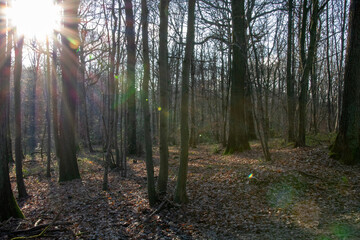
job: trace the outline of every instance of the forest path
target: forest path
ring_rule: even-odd
[[[111,171],[109,175],[110,190],[106,192],[101,190],[103,170],[101,165],[102,153],[91,154],[83,153],[78,156],[82,179],[62,184],[57,183],[57,167],[55,162],[53,168],[53,178],[45,179],[45,162],[38,159],[25,161],[24,167],[25,183],[32,198],[18,202],[27,219],[21,221],[13,220],[0,225],[0,238],[5,236],[16,227],[20,229],[27,229],[37,224],[49,223],[60,212],[59,221],[71,224],[52,227],[48,234],[57,239],[360,239],[360,166],[348,167],[328,158],[327,149],[323,146],[296,149],[282,146],[275,140],[270,143],[273,162],[266,162],[262,160],[261,148],[257,142],[251,144],[253,150],[233,155],[221,155],[222,149],[217,145],[201,145],[189,151],[188,192],[190,203],[182,207],[165,204],[162,210],[148,218],[155,209],[150,208],[147,202],[145,162],[143,158],[137,158],[137,164],[130,159],[128,177],[123,179],[117,171]],[[169,200],[171,200],[174,189],[179,159],[179,148],[170,146],[169,181]],[[155,175],[158,171],[158,150],[154,147]],[[13,189],[16,189],[14,171],[11,175]]]

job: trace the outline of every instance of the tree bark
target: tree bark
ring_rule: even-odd
[[[12,53],[13,41],[13,30],[9,30],[11,31],[8,31],[7,43],[5,65],[5,71],[4,76],[7,82],[9,82],[7,86],[7,91],[10,92],[10,81],[11,64],[12,56],[11,58]],[[9,127],[7,133],[7,140],[9,155],[9,162],[14,163],[12,148],[12,143],[10,125],[10,94],[9,94],[6,100],[7,112],[7,118],[6,120]],[[7,22],[8,26],[12,25],[11,24],[11,19],[8,19]],[[7,2],[8,7],[11,7],[11,1],[9,0]]]
[[[332,82],[331,66],[330,51],[330,43],[329,24],[329,7],[327,4],[326,13],[326,73],[328,80],[327,100],[328,120],[328,132],[332,132],[333,113],[332,100],[331,102],[333,89]]]
[[[254,109],[253,105],[253,100],[251,99],[252,93],[251,83],[250,82],[248,78],[247,81],[244,83],[246,84],[245,91],[245,113],[246,121],[247,135],[249,139],[249,140],[253,140],[257,139],[256,133],[255,131],[255,127],[253,113],[253,109]]]
[[[338,94],[337,99],[338,99],[337,104],[337,114],[336,119],[335,130],[338,131],[340,123],[341,115],[342,100],[343,86],[343,61],[344,57],[345,41],[345,37],[347,13],[347,0],[344,0],[343,5],[344,3],[343,9],[343,13],[341,31],[341,35],[340,42],[341,40],[340,47],[340,59],[338,60],[339,64],[338,71],[338,87],[337,85],[338,90]]]
[[[90,153],[94,152],[91,141],[90,136],[90,130],[88,118],[87,104],[86,97],[85,76],[85,64],[84,47],[82,42],[80,48],[79,46],[80,64],[80,75],[81,77],[79,85],[79,105],[81,109],[80,110],[80,118],[82,125],[80,130],[82,135],[83,135],[84,139],[82,139],[87,147],[88,147]]]
[[[24,198],[28,196],[25,186],[23,176],[22,165],[23,155],[22,151],[21,120],[21,84],[22,62],[22,52],[24,40],[23,35],[19,38],[15,38],[15,55],[14,78],[14,96],[15,118],[15,152],[16,174],[17,186],[18,190],[19,198]]]
[[[76,123],[75,119],[77,100],[78,102],[77,89],[77,85],[79,62],[78,57],[76,52],[80,44],[78,32],[78,24],[79,20],[77,14],[79,4],[81,0],[64,0],[64,27],[66,30],[62,32],[61,40],[62,40],[61,62],[62,78],[62,95],[61,108],[60,125],[59,129],[60,131],[61,149],[59,159],[59,182],[66,181],[80,178],[80,175],[77,162],[76,149],[77,144],[75,135]]]
[[[195,79],[195,68],[194,56],[192,56],[190,68],[191,75],[190,78],[191,82],[190,85],[191,89],[190,104],[190,136],[189,143],[190,147],[195,148],[196,148],[197,143],[197,139],[195,125]],[[202,124],[204,119],[202,116],[201,120],[202,118],[201,122]],[[204,112],[202,107],[202,115],[203,117],[203,112]],[[204,88],[206,86],[203,86],[203,90]],[[203,71],[202,68],[201,71]]]
[[[347,41],[347,51],[345,61],[344,90],[342,106],[342,111],[338,135],[334,144],[331,149],[331,156],[341,161],[346,164],[354,164],[360,162],[360,67],[360,38],[359,40],[360,32],[360,0],[350,0],[349,27]]]
[[[6,69],[5,65],[1,65],[0,68],[0,194],[0,222],[8,219],[11,217],[20,218],[24,218],[24,217],[13,195],[10,182],[8,162],[9,156],[9,151],[7,141],[7,134],[9,126],[7,120],[6,122],[8,112],[7,111],[6,99],[7,99],[9,95],[9,91],[7,91],[9,86],[9,82],[7,78],[5,73]],[[6,22],[4,14],[6,6],[6,1],[2,0],[0,2],[0,59],[6,59],[6,38],[7,30]]]
[[[52,64],[52,70],[51,74],[52,79],[51,96],[52,113],[53,129],[53,134],[55,146],[55,149],[56,157],[59,157],[60,152],[59,139],[59,129],[58,108],[58,103],[57,82],[57,47],[58,43],[56,37],[54,37],[53,40]]]
[[[32,64],[32,68],[33,78],[31,83],[30,84],[29,110],[28,133],[29,136],[28,141],[29,152],[31,153],[35,152],[37,138],[36,138],[38,130],[36,124],[36,102],[37,98],[36,94],[37,84],[39,76],[40,56],[40,53],[35,53]]]
[[[250,148],[246,131],[245,116],[245,109],[244,105],[245,101],[245,84],[247,60],[246,43],[246,30],[244,0],[237,1],[233,0],[232,5],[233,33],[234,37],[232,66],[232,75],[231,79],[232,83],[231,90],[230,108],[229,129],[229,134],[227,146],[225,152],[227,154],[249,150]]]
[[[142,100],[144,119],[144,132],[145,142],[146,158],[147,180],[147,187],[149,202],[150,206],[154,206],[157,200],[156,189],[155,191],[154,169],[152,153],[151,129],[150,124],[149,94],[150,67],[149,49],[148,36],[148,9],[146,0],[141,0],[142,11],[141,9],[142,17],[142,30],[143,52],[143,58],[144,62],[143,65],[144,70],[143,85],[143,93]]]
[[[264,156],[265,161],[271,161],[271,157],[268,146],[268,130],[266,118],[264,112],[265,112],[262,100],[263,93],[262,88],[260,63],[258,55],[257,50],[252,32],[252,28],[250,27],[249,29],[251,42],[253,47],[254,54],[255,60],[255,68],[256,90],[256,99],[257,111],[255,109],[255,105],[254,108],[254,115],[257,127],[259,139],[261,144]],[[266,96],[265,99],[265,105],[266,103]]]
[[[288,132],[287,137],[289,142],[295,142],[294,126],[295,122],[295,103],[294,78],[292,74],[292,46],[293,36],[292,38],[293,32],[293,0],[289,0],[288,3],[288,27],[287,50],[287,59],[286,72],[287,94],[287,110],[288,128]]]
[[[298,137],[297,141],[296,146],[299,147],[305,146],[306,122],[306,108],[308,97],[309,77],[312,67],[315,54],[317,38],[317,25],[319,17],[319,9],[318,0],[312,0],[312,10],[310,24],[310,41],[309,45],[307,58],[305,60],[305,52],[304,45],[300,48],[302,49],[301,53],[303,64],[303,69],[300,81],[299,109],[299,120]],[[307,16],[303,14],[303,23],[302,29],[306,27],[306,20],[304,20]],[[304,38],[306,36],[300,36]],[[307,1],[305,0],[304,5]],[[304,32],[301,33],[304,34]]]
[[[109,189],[108,184],[108,169],[111,164],[112,149],[114,144],[113,140],[114,140],[115,116],[115,88],[115,59],[117,51],[117,47],[119,47],[117,44],[116,35],[118,22],[118,18],[115,12],[115,0],[112,0],[111,15],[113,24],[111,32],[111,42],[109,38],[109,44],[111,43],[111,46],[109,58],[109,63],[110,67],[109,74],[107,89],[108,97],[108,112],[107,110],[108,116],[108,126],[106,136],[106,150],[105,165],[103,181],[103,189],[104,191]]]
[[[116,157],[115,163],[117,167],[120,167],[121,163],[120,165],[121,160],[119,147],[118,140],[118,128],[120,105],[121,105],[119,101],[120,99],[119,87],[120,83],[120,79],[121,79],[119,75],[120,69],[120,61],[121,61],[120,57],[122,56],[120,53],[120,42],[121,38],[120,34],[121,30],[121,21],[118,21],[118,27],[116,31],[117,33],[117,38],[116,42],[117,48],[116,54],[115,75],[115,105],[114,134],[113,138]],[[121,8],[121,1],[117,0],[119,8]]]
[[[137,142],[136,137],[136,99],[135,76],[136,52],[134,23],[135,25],[133,10],[132,0],[125,0],[126,28],[127,50],[127,83],[128,87],[127,91],[128,105],[128,131],[127,138],[128,144],[127,149],[129,154],[136,154],[137,150],[136,145]]]
[[[317,72],[316,55],[315,58],[315,64],[313,64],[311,71],[311,85],[312,103],[312,125],[314,133],[317,134],[318,132],[318,127],[317,129],[318,124],[317,120],[318,104],[318,91],[317,76]]]
[[[51,177],[51,116],[50,118],[51,112],[50,102],[51,100],[51,91],[50,87],[51,81],[51,73],[50,60],[49,45],[49,41],[47,36],[46,41],[46,67],[47,67],[45,84],[46,92],[46,112],[47,132],[47,162],[46,173],[46,177]]]
[[[171,139],[173,146],[177,143],[176,135],[177,137],[178,129],[177,125],[178,119],[177,115],[178,113],[178,103],[179,87],[180,69],[180,65],[181,61],[180,60],[182,55],[183,49],[183,45],[179,45],[176,54],[176,64],[175,83],[174,102],[174,112],[173,114]],[[182,39],[183,25],[183,21],[181,21],[180,34],[180,38],[179,40],[180,44],[183,40]]]
[[[224,51],[223,44],[221,41],[221,66],[220,79],[221,99],[221,103],[222,131],[221,138],[222,146],[225,147],[226,145],[226,117],[227,113],[226,102],[226,97],[227,95],[225,91],[225,70]]]
[[[158,182],[158,190],[160,194],[164,194],[167,190],[168,174],[168,116],[168,88],[168,50],[167,46],[168,28],[168,8],[169,0],[160,0],[160,11],[159,50],[159,74],[160,96],[160,105],[159,109],[160,113],[160,166]]]
[[[181,140],[180,159],[180,163],[177,181],[174,198],[175,202],[180,203],[187,203],[188,199],[186,191],[186,187],[188,166],[188,160],[189,138],[189,128],[188,124],[189,116],[188,110],[189,100],[189,78],[191,63],[191,59],[193,55],[194,48],[195,16],[195,4],[196,0],[189,0],[188,11],[188,25],[186,41],[185,56],[183,64],[182,75],[181,105]]]

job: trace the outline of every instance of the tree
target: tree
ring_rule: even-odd
[[[347,41],[347,50],[345,62],[344,87],[344,91],[342,105],[342,111],[339,129],[335,142],[331,149],[331,155],[335,158],[340,160],[346,164],[354,164],[360,162],[360,67],[359,69],[360,61],[360,43],[359,39],[360,33],[360,0],[351,0],[350,5],[348,34]]]
[[[129,154],[134,154],[137,152],[136,143],[136,99],[135,76],[136,52],[134,22],[135,24],[134,18],[132,0],[125,0],[126,28],[127,50],[127,87],[128,109],[128,128],[127,132],[128,144],[127,149]]]
[[[340,56],[338,60],[339,64],[337,65],[338,75],[338,82],[337,86],[338,90],[338,94],[337,98],[338,98],[337,108],[337,112],[335,129],[338,130],[339,128],[339,124],[341,117],[341,110],[342,100],[341,102],[342,96],[342,85],[343,81],[341,81],[343,78],[343,61],[344,57],[345,41],[345,37],[347,13],[347,0],[343,1],[343,9],[340,33],[341,31],[340,42],[341,40],[340,47]]]
[[[9,153],[7,141],[8,141],[7,136],[9,126],[7,120],[6,122],[8,112],[7,109],[6,100],[9,95],[8,88],[9,82],[5,75],[6,67],[3,63],[0,67],[0,221],[4,221],[11,217],[15,217],[22,218],[24,217],[13,195],[10,182],[8,162],[9,158]],[[0,59],[6,59],[6,42],[7,26],[4,14],[4,10],[6,6],[6,1],[2,0],[0,2]]]
[[[184,44],[180,44],[176,44],[173,51],[172,56],[174,56],[175,60],[174,64],[175,70],[173,70],[174,74],[175,88],[173,94],[174,98],[173,99],[173,110],[172,119],[170,122],[169,130],[170,128],[169,137],[170,137],[169,141],[174,145],[178,142],[177,134],[179,133],[178,129],[179,120],[178,122],[179,96],[179,88],[181,65],[181,59],[183,54]],[[183,28],[185,16],[185,11],[183,11],[184,7],[183,6],[183,2],[177,2],[176,13],[171,15],[175,18],[170,23],[174,29],[179,29],[178,40],[181,43],[183,42]]]
[[[4,73],[4,78],[7,80],[5,81],[10,83],[11,61],[12,59],[11,54],[12,56],[13,41],[13,31],[11,30],[12,31],[8,31],[7,43],[5,44],[7,45],[6,50],[6,58],[4,61],[5,72]],[[7,136],[7,140],[9,155],[9,162],[14,163],[14,161],[12,151],[12,144],[10,127],[8,129]],[[8,125],[10,126],[10,94],[9,93],[6,100],[7,112],[8,112],[6,115],[7,119],[6,120]],[[11,7],[12,2],[13,1],[9,0],[7,2],[7,8]],[[9,19],[8,17],[7,22],[8,26],[12,24],[10,17]],[[10,93],[10,84],[7,84],[7,88],[6,91]]]
[[[63,7],[64,5],[64,14],[63,18],[64,24],[64,31],[62,31],[61,39],[62,43],[61,60],[62,86],[61,108],[60,123],[59,130],[60,134],[61,148],[59,158],[59,181],[66,181],[80,178],[80,175],[77,162],[76,150],[77,146],[75,135],[75,120],[77,96],[76,92],[77,88],[78,69],[79,65],[78,57],[76,52],[80,43],[78,32],[78,18],[77,13],[80,0],[64,0]]]
[[[196,148],[197,140],[196,132],[195,127],[196,129],[195,122],[195,90],[196,92],[195,85],[195,81],[196,83],[195,76],[196,69],[194,57],[193,55],[191,59],[190,70],[190,82],[191,80],[190,86],[191,90],[190,103],[190,134],[189,143],[190,147],[195,148]],[[202,120],[201,122],[203,122],[203,117]]]
[[[50,178],[51,176],[51,103],[51,72],[50,61],[49,44],[49,40],[47,36],[46,41],[46,78],[45,82],[46,102],[46,112],[47,132],[47,159],[46,176]]]
[[[249,32],[254,54],[255,66],[255,79],[254,83],[256,92],[256,101],[252,101],[256,103],[258,111],[257,112],[254,105],[254,116],[257,127],[259,139],[261,144],[265,161],[271,161],[271,157],[268,146],[268,128],[263,103],[263,89],[261,79],[262,78],[261,73],[259,55],[257,51],[257,47],[255,44],[253,32],[252,27],[249,27]],[[267,103],[267,99],[265,96],[265,106]],[[262,49],[259,47],[260,51]]]
[[[299,116],[298,137],[297,141],[296,146],[305,146],[306,120],[306,107],[308,96],[309,78],[311,71],[314,59],[316,53],[317,35],[317,26],[321,10],[325,5],[319,8],[319,0],[312,0],[312,9],[310,23],[310,40],[307,57],[305,55],[305,37],[307,17],[307,13],[309,9],[307,5],[307,0],[304,0],[302,21],[302,25],[300,39],[300,47],[301,63],[302,69],[300,83],[299,108]]]
[[[85,74],[86,66],[84,49],[86,34],[87,36],[87,30],[83,25],[83,28],[81,32],[81,44],[79,48],[80,68],[80,73],[81,79],[79,89],[79,100],[80,114],[79,118],[82,124],[81,129],[81,135],[85,138],[84,141],[86,147],[88,147],[89,151],[89,152],[93,153],[94,151],[91,141],[90,137],[90,133],[88,116],[86,96],[86,88],[85,84],[86,80]]]
[[[22,150],[21,117],[21,83],[22,61],[22,53],[24,40],[24,36],[14,37],[15,43],[15,55],[14,78],[14,96],[15,118],[15,153],[16,173],[16,177],[18,190],[19,198],[24,198],[28,196],[26,190],[23,177],[22,166],[23,153]]]
[[[188,160],[189,138],[189,128],[188,124],[189,114],[189,79],[192,56],[193,56],[194,43],[195,21],[195,4],[196,0],[189,0],[188,7],[188,23],[186,41],[185,56],[183,64],[182,74],[182,78],[181,103],[181,140],[180,159],[180,163],[174,200],[179,203],[184,203],[188,202],[188,198],[186,192],[187,171],[188,167]]]
[[[230,106],[229,131],[228,141],[225,153],[239,152],[250,149],[245,124],[245,111],[244,107],[245,97],[245,83],[247,63],[246,45],[246,30],[244,0],[237,1],[233,0],[232,3],[233,35],[233,44],[232,75],[231,79],[232,83],[231,89]]]
[[[114,137],[113,135],[115,131],[115,106],[116,108],[115,99],[116,101],[115,93],[116,85],[115,78],[115,59],[117,51],[118,46],[117,45],[116,34],[118,26],[118,18],[115,13],[115,0],[112,0],[112,5],[111,7],[112,11],[111,15],[113,23],[111,34],[111,39],[110,41],[109,30],[108,31],[109,44],[111,43],[111,48],[109,56],[109,63],[110,67],[109,71],[107,89],[107,96],[108,94],[107,100],[108,100],[107,104],[108,122],[106,134],[106,145],[105,143],[106,148],[105,165],[103,183],[103,190],[108,190],[108,169],[111,163],[112,150]]]
[[[169,0],[160,0],[160,11],[159,48],[159,74],[160,96],[160,157],[160,167],[158,181],[158,190],[160,194],[164,194],[167,190],[168,174],[168,115],[169,114],[168,109],[169,104],[168,95],[168,75],[168,50],[167,46],[168,28],[168,8]]]
[[[56,72],[57,66],[57,48],[58,42],[55,34],[54,32],[53,41],[52,64],[51,78],[52,82],[51,87],[51,95],[52,114],[53,128],[53,134],[55,149],[56,157],[59,157],[60,153],[60,148],[59,131],[58,110],[58,106],[57,79],[57,70]]]
[[[154,170],[152,152],[151,130],[150,123],[149,96],[149,91],[150,69],[149,49],[148,36],[148,9],[146,0],[141,0],[142,11],[142,30],[143,52],[143,66],[144,70],[143,83],[143,89],[142,100],[144,119],[144,132],[145,144],[146,158],[147,180],[147,185],[148,195],[150,206],[152,206],[156,203],[157,199],[156,191],[155,189]]]
[[[293,28],[293,0],[288,0],[288,25],[287,48],[287,53],[286,76],[287,98],[287,106],[288,128],[288,133],[287,137],[289,142],[294,142],[295,140],[294,128],[295,118],[295,97],[294,84],[295,86],[294,79],[292,73],[292,62]]]

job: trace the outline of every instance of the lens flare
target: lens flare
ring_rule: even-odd
[[[60,16],[61,14],[60,7],[56,5],[50,0],[35,0],[31,1],[27,0],[15,0],[12,4],[6,11],[7,16],[16,30],[18,34],[22,35],[28,38],[35,38],[38,40],[45,41],[47,36],[50,36],[54,30],[58,30],[60,25]]]

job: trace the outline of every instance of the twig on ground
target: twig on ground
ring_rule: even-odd
[[[48,227],[51,223],[49,224],[43,224],[27,229],[14,231],[10,233],[12,234],[20,234],[32,232],[39,230],[45,227]],[[57,223],[53,225],[70,225],[73,223],[69,222],[57,222]]]
[[[48,224],[37,226],[27,230],[20,230],[15,232],[17,232],[22,231],[26,233],[27,232],[35,231],[34,228],[37,228],[37,230],[41,229],[40,226],[45,227],[40,233],[32,236],[25,236],[15,237],[10,240],[28,239],[36,238],[41,237],[45,234],[45,233],[51,226],[55,225],[55,223],[60,215],[62,211],[60,210],[53,220],[50,224]],[[14,231],[12,234],[15,233]]]
[[[166,199],[158,206],[158,208],[153,211],[144,221],[144,222],[148,222],[151,218],[151,217],[161,211],[165,204],[166,203],[169,201]]]

